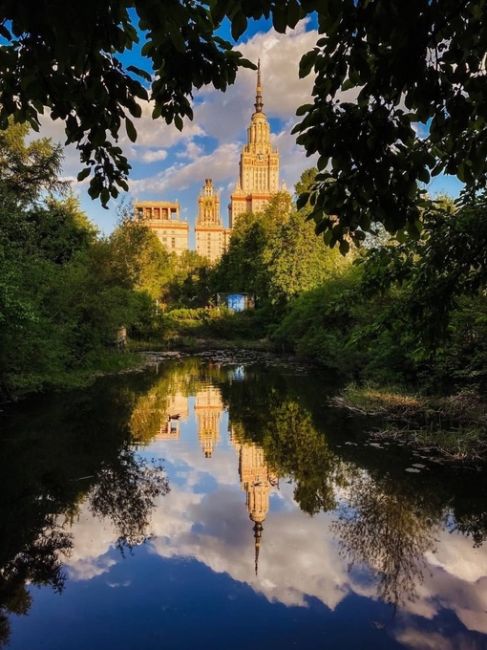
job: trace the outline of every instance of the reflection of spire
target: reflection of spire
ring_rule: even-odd
[[[277,477],[269,468],[266,462],[263,448],[255,443],[240,441],[237,430],[231,425],[231,440],[239,454],[239,473],[242,487],[246,494],[246,504],[250,519],[254,524],[253,528],[255,543],[255,573],[258,574],[258,565],[263,527],[269,508],[269,498],[272,487],[277,486]]]
[[[261,522],[256,522],[253,528],[254,533],[255,545],[255,575],[258,576],[258,564],[260,547],[263,527]]]
[[[258,61],[257,79],[256,96],[255,109],[257,113],[263,112],[263,91],[261,79],[261,74],[260,57]]]

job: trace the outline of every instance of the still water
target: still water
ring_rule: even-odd
[[[0,646],[18,650],[175,649],[385,649],[472,650],[487,648],[487,527],[486,472],[480,467],[456,471],[389,445],[372,444],[361,431],[363,423],[325,404],[334,387],[327,376],[275,364],[188,359],[166,361],[153,371],[101,380],[88,390],[33,399],[1,413],[0,570]]]

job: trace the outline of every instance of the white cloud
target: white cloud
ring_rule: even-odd
[[[202,180],[210,175],[214,181],[225,181],[233,177],[238,166],[239,148],[236,144],[223,144],[211,153],[197,158],[188,164],[184,163],[177,163],[150,177],[130,181],[130,191],[140,198],[140,194],[157,192],[162,195],[166,192],[182,192],[194,183],[202,184]]]
[[[183,131],[179,131],[174,124],[168,125],[160,118],[156,120],[152,119],[153,102],[139,102],[142,109],[142,114],[140,118],[133,120],[137,131],[137,139],[135,143],[130,143],[123,126],[120,135],[120,145],[123,147],[129,145],[135,147],[162,147],[167,149],[178,144],[189,140],[197,136],[204,135],[203,129],[194,121],[185,120]]]
[[[117,562],[108,554],[117,537],[114,528],[108,520],[101,521],[93,516],[86,502],[80,506],[78,519],[73,524],[70,531],[73,543],[72,549],[67,557],[61,558],[68,569],[70,578],[74,580],[89,580],[106,572]]]
[[[185,159],[194,160],[203,155],[204,151],[203,147],[202,147],[192,140],[190,140],[186,145],[185,149],[183,151],[176,154],[177,158]]]
[[[168,155],[167,151],[164,149],[150,149],[146,150],[143,150],[136,154],[139,160],[146,163],[151,163],[157,161],[162,161],[166,159]]]
[[[272,29],[268,32],[256,34],[239,48],[245,57],[255,62],[260,58],[263,78],[264,110],[269,117],[279,118],[287,122],[294,117],[296,109],[310,98],[312,86],[312,76],[300,80],[298,74],[299,62],[303,54],[312,48],[316,41],[317,31],[305,31],[305,20],[297,25],[296,29],[285,34],[279,34]],[[256,77],[255,70],[241,69],[238,74],[236,83],[227,90],[224,94],[206,89],[198,93],[195,108],[195,120],[207,134],[217,138],[220,142],[232,140],[243,135],[251,116],[255,99]]]
[[[224,94],[209,87],[195,93],[194,121],[186,120],[182,132],[160,120],[152,120],[152,102],[141,102],[142,117],[133,120],[138,134],[136,143],[130,142],[122,125],[119,142],[132,165],[130,189],[139,198],[179,199],[183,210],[190,215],[196,214],[196,196],[205,178],[210,177],[224,188],[222,199],[222,216],[230,193],[237,179],[239,155],[253,109],[256,80],[256,72],[242,68],[235,83]],[[309,99],[313,78],[299,79],[298,70],[300,57],[314,45],[317,35],[316,31],[307,31],[303,20],[294,30],[284,34],[277,34],[273,29],[265,33],[258,33],[238,47],[245,56],[255,62],[260,56],[263,75],[265,111],[269,118],[277,118],[286,125],[273,138],[281,153],[281,177],[291,189],[303,169],[311,164],[290,134],[297,107]],[[74,186],[83,196],[88,183],[78,184],[75,180],[80,169],[79,154],[73,144],[65,148],[63,175],[73,181]],[[51,137],[57,142],[65,142],[64,124],[44,116],[41,134]],[[160,163],[160,173],[148,175],[146,164]],[[107,221],[107,217],[93,203],[93,214],[97,215],[97,220]]]

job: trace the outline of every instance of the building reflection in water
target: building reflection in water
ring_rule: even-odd
[[[196,392],[195,411],[199,441],[200,441],[205,458],[211,458],[213,454],[213,450],[219,439],[220,419],[224,407],[219,389],[213,386],[207,386]]]
[[[272,489],[278,487],[278,477],[269,467],[266,462],[263,448],[257,443],[246,441],[231,424],[229,438],[238,455],[238,470],[242,489],[246,495],[246,505],[250,520],[254,523],[253,530],[255,542],[255,573],[258,573],[259,554],[262,540],[263,524],[269,510],[269,502]],[[205,458],[212,458],[216,446],[220,437],[220,423],[224,406],[219,388],[209,385],[196,391],[194,408],[198,438]],[[178,440],[180,436],[180,423],[188,420],[189,410],[189,399],[180,392],[169,397],[168,406],[159,432],[153,439],[163,441]]]
[[[168,397],[168,402],[167,411],[161,424],[159,432],[153,439],[162,441],[173,440],[178,440],[180,435],[180,422],[187,420],[189,412],[188,403],[188,398],[181,393],[177,393]]]
[[[239,455],[239,473],[241,485],[246,494],[246,504],[250,519],[254,522],[255,556],[255,573],[258,574],[258,563],[264,522],[269,510],[269,501],[271,489],[278,486],[278,477],[270,469],[265,460],[264,450],[259,445],[245,441],[240,442],[238,435],[232,430],[230,437]]]

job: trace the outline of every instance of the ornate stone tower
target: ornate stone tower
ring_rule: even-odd
[[[239,215],[245,212],[261,212],[274,194],[279,191],[279,154],[276,148],[272,148],[270,126],[263,110],[263,89],[261,77],[260,59],[258,65],[255,110],[251,118],[251,122],[247,132],[247,143],[244,147],[241,154],[239,179],[230,200],[229,209],[230,228],[234,227]]]
[[[195,228],[196,240],[196,249],[197,253],[207,258],[212,262],[217,261],[226,249],[229,236],[228,229],[224,228],[221,221],[220,212],[220,199],[218,194],[215,190],[211,179],[205,179],[205,183],[198,199],[198,215]]]

